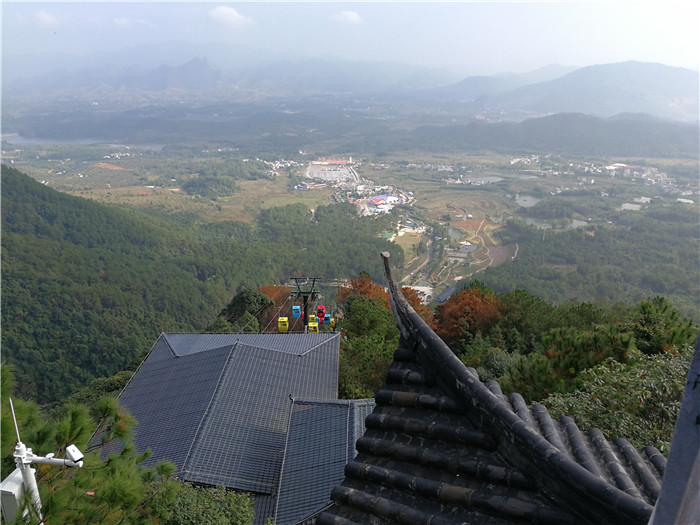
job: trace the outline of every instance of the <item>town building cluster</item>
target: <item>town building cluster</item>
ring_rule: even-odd
[[[383,186],[372,185],[371,181],[361,179],[355,168],[356,165],[350,156],[349,160],[327,159],[318,160],[308,164],[304,173],[305,181],[294,188],[301,190],[332,186],[338,190],[333,197],[334,202],[342,202],[346,201],[357,205],[359,215],[372,215],[390,213],[395,206],[412,202],[414,193],[400,189],[393,185]]]
[[[373,215],[386,213],[390,213],[396,205],[409,203],[413,201],[413,194],[399,189],[394,186],[378,186],[360,185],[355,188],[355,193],[359,195],[357,199],[348,198],[348,201],[356,205],[360,215]]]

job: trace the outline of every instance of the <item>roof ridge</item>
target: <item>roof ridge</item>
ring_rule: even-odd
[[[321,399],[303,399],[293,398],[293,403],[298,404],[325,406],[329,405],[347,407],[347,406],[368,405],[376,404],[374,398],[354,399],[333,399],[329,400]]]
[[[213,401],[217,394],[219,385],[226,371],[232,355],[235,349],[240,343],[237,341],[231,345],[226,361],[222,367],[215,386],[212,391],[212,394],[203,413],[186,454],[183,462],[182,463],[182,470],[187,472],[188,463],[191,454],[199,437],[203,425],[209,414],[209,411]]]
[[[175,357],[181,357],[180,355],[176,353],[168,338],[166,333],[162,333],[161,336],[167,347],[173,355]]]
[[[563,499],[566,491],[585,495],[585,498],[566,498],[577,510],[585,515],[611,518],[623,515],[641,522],[647,522],[653,509],[651,505],[625,492],[601,477],[595,475],[547,440],[515,412],[511,404],[504,398],[493,393],[479,378],[475,371],[467,368],[414,310],[404,297],[396,282],[390,265],[388,252],[382,252],[390,294],[391,304],[404,344],[408,341],[416,341],[415,349],[417,356],[429,369],[440,370],[442,377],[436,378],[441,386],[453,394],[463,403],[476,409],[497,432],[509,437],[503,440],[503,445],[509,453],[509,460],[525,464],[534,477],[540,480],[554,478],[555,483],[548,483],[548,491],[559,500]],[[591,505],[591,500],[599,501],[602,505]],[[532,455],[524,454],[521,450],[527,450]]]
[[[288,431],[285,436],[278,481],[275,491],[275,495],[279,496],[281,490],[287,456],[288,450],[289,437],[290,433]],[[291,428],[291,422],[293,414],[293,407],[296,401],[294,397],[290,394],[289,396],[290,402],[288,406],[287,423],[287,428]],[[275,499],[274,511],[271,518],[276,521],[279,508],[279,499],[277,496]]]
[[[339,339],[341,335],[340,333],[336,333],[331,337],[328,338],[328,339],[309,348],[305,351],[300,354],[296,354],[302,356],[307,354],[317,349],[328,342],[328,340],[333,340],[331,339],[337,338]],[[326,335],[324,334],[313,334],[316,335]]]

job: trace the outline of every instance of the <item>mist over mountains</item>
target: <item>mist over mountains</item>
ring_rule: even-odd
[[[518,120],[564,112],[608,117],[621,113],[645,113],[658,118],[691,122],[698,121],[699,74],[694,70],[633,61],[576,68],[553,65],[528,73],[458,78],[454,73],[440,69],[396,63],[314,59],[265,52],[243,47],[172,42],[128,48],[118,51],[89,54],[79,59],[65,57],[46,63],[38,56],[3,56],[3,95],[9,107],[39,98],[43,101],[89,99],[99,102],[119,102],[122,107],[137,106],[146,102],[256,101],[277,98],[317,96],[352,96],[382,103],[390,102],[464,113],[484,114],[489,120]]]
[[[693,121],[698,119],[698,74],[690,70],[649,63],[633,62],[585,67],[548,82],[526,85],[505,93],[496,94],[489,102],[498,106],[502,112],[521,111],[539,113],[546,111],[550,113],[575,112],[607,117],[622,113],[645,113],[662,118]]]
[[[380,93],[384,91],[407,91],[434,87],[459,80],[454,74],[440,69],[389,62],[362,62],[277,55],[239,47],[231,49],[220,46],[178,44],[143,46],[89,56],[76,60],[47,62],[41,57],[10,57],[4,60],[3,69],[5,89],[9,97],[26,97],[32,92],[50,96],[71,94],[65,90],[79,90],[84,97],[99,89],[125,90],[162,92],[172,89],[199,92],[190,94],[207,100],[213,95],[239,101],[272,96],[276,97],[303,96],[322,93]],[[164,100],[169,97],[168,93],[162,93]]]
[[[644,155],[698,157],[699,74],[694,70],[633,61],[576,68],[553,65],[527,73],[459,78],[444,70],[402,64],[263,55],[247,49],[212,47],[169,47],[160,45],[94,55],[68,65],[64,60],[40,75],[22,75],[33,70],[14,59],[3,62],[3,132],[34,140],[85,140],[129,144],[165,144],[210,141],[226,142],[252,155],[269,151],[287,155],[303,150],[354,151],[377,155],[399,150],[532,152],[553,151],[570,154]],[[173,50],[181,49],[179,62],[173,56]]]

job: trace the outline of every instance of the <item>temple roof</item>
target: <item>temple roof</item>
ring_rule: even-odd
[[[519,394],[503,395],[497,382],[482,383],[474,369],[465,366],[409,305],[400,291],[385,255],[385,264],[393,308],[401,334],[400,346],[396,351],[383,388],[376,395],[376,407],[366,420],[366,432],[357,442],[358,455],[345,468],[346,479],[331,492],[332,505],[317,517],[318,524],[428,523],[432,525],[454,523],[499,524],[526,523],[576,524],[587,523],[647,523],[660,490],[667,459],[652,446],[638,452],[626,439],[607,440],[598,429],[581,430],[570,417],[554,420],[543,405],[528,406]]]
[[[324,462],[327,479],[317,482],[316,500],[308,493],[297,508],[312,511],[327,502],[331,487],[342,479],[342,468],[349,458],[347,440],[352,439],[356,432],[348,415],[359,402],[337,402],[339,348],[340,334],[161,334],[161,335],[120,396],[120,401],[138,421],[134,442],[139,450],[151,449],[153,454],[144,464],[151,464],[164,459],[175,463],[177,476],[183,480],[206,485],[218,485],[255,494],[256,523],[265,523],[266,518],[274,515],[280,493],[294,491],[280,484],[287,445],[306,441],[302,459],[313,465],[317,455],[328,453],[317,442],[317,434],[327,438],[336,433],[341,453]],[[295,418],[306,416],[306,424],[295,424]],[[312,412],[326,417],[309,418]],[[289,456],[289,465],[294,465],[294,456]],[[308,406],[316,410],[301,410]],[[280,511],[287,512],[283,503]],[[289,436],[290,428],[297,429]]]

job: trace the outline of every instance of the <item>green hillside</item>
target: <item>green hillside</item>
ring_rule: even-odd
[[[204,329],[241,286],[256,287],[285,280],[292,275],[307,275],[324,278],[346,278],[368,269],[372,275],[381,276],[379,252],[388,249],[401,262],[401,249],[376,236],[387,227],[386,222],[356,218],[353,206],[318,207],[314,216],[302,204],[269,209],[260,216],[256,227],[230,221],[208,225],[185,221],[171,222],[128,209],[107,206],[54,191],[12,168],[2,166],[2,336],[3,361],[15,365],[18,395],[44,403],[63,398],[95,377],[111,376],[145,353],[161,331],[196,331]]]
[[[698,125],[658,120],[638,115],[622,115],[615,118],[605,119],[579,113],[562,113],[539,118],[528,119],[522,122],[509,122],[487,123],[480,121],[454,125],[417,127],[404,141],[403,146],[407,149],[438,151],[463,151],[538,152],[547,151],[561,154],[607,156],[698,158]]]
[[[662,202],[649,205],[647,210],[633,213],[622,211],[610,212],[609,221],[593,222],[585,227],[558,232],[546,232],[518,221],[510,221],[500,233],[501,241],[505,244],[518,243],[520,248],[517,259],[502,265],[488,268],[476,277],[500,293],[519,288],[527,290],[547,301],[561,303],[569,299],[592,301],[602,299],[610,303],[632,304],[656,296],[664,296],[675,305],[684,316],[699,319],[696,300],[700,295],[700,283],[698,279],[698,255],[700,248],[697,207],[674,202]],[[576,210],[576,203],[565,201],[564,205]]]

